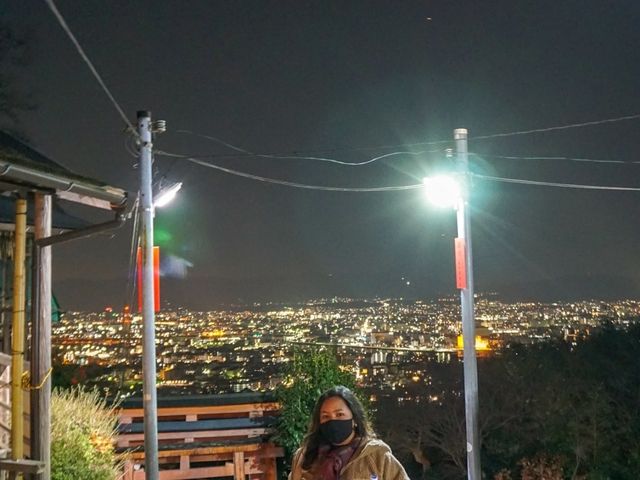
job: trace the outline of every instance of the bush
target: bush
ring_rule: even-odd
[[[86,391],[80,387],[69,390],[54,390],[52,397],[51,465],[51,480],[115,480],[121,475],[121,467],[114,450],[116,431],[116,423],[115,406],[108,407],[96,390]]]
[[[277,426],[277,433],[274,440],[285,449],[285,463],[287,467],[293,453],[300,445],[307,430],[314,405],[321,394],[325,391],[337,385],[343,385],[354,390],[355,384],[355,378],[352,373],[341,369],[335,356],[332,352],[325,350],[313,349],[308,351],[299,350],[294,353],[292,362],[288,366],[282,385],[276,390],[276,395],[281,407],[281,413]]]

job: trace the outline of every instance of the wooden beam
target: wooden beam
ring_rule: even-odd
[[[283,456],[283,449],[270,444],[252,443],[253,444],[203,447],[196,447],[190,448],[185,445],[185,448],[159,451],[159,457],[169,457],[173,456],[178,457],[182,455],[188,455],[192,456],[199,455],[212,455],[231,454],[235,452],[240,451],[257,455],[261,457],[278,457]],[[134,460],[140,460],[144,458],[144,452],[132,452],[127,454],[127,458]]]
[[[51,408],[51,321],[52,314],[51,267],[52,260],[51,247],[41,247],[35,246],[36,254],[33,259],[37,261],[35,266],[34,275],[33,305],[34,309],[32,317],[33,326],[32,353],[31,384],[36,388],[31,391],[31,400],[33,413],[31,417],[32,432],[32,443],[31,456],[45,463],[45,468],[36,480],[50,480]],[[36,240],[50,236],[52,228],[52,196],[35,193],[35,236]]]
[[[261,460],[264,473],[264,480],[277,480],[277,467],[275,458],[262,458]]]
[[[203,415],[230,414],[236,414],[245,413],[249,415],[253,412],[275,412],[280,410],[280,405],[275,402],[266,402],[262,403],[258,403],[230,405],[204,406],[192,407],[158,407],[158,418],[169,416]],[[133,419],[141,419],[145,416],[142,408],[124,408],[120,410],[119,419],[120,423],[132,423]]]
[[[181,441],[185,442],[188,440],[192,442],[198,439],[243,438],[251,438],[258,437],[266,433],[268,429],[262,428],[255,429],[241,429],[219,430],[197,431],[169,432],[158,432],[158,440],[164,440]],[[137,433],[133,434],[120,434],[118,438],[117,447],[130,447],[132,443],[141,442],[144,440],[144,433]]]
[[[44,468],[44,464],[41,462],[32,460],[24,459],[16,460],[4,459],[0,459],[0,471],[4,471],[24,473],[29,474],[37,474],[42,472]]]
[[[187,471],[173,470],[160,470],[159,480],[192,480],[208,478],[227,478],[233,475],[233,466],[230,462],[231,469],[224,466],[204,467],[193,468]],[[145,480],[145,473],[143,470],[133,471],[133,480]],[[245,474],[252,476],[263,474],[260,470],[251,468],[245,470]]]
[[[234,480],[245,480],[245,461],[244,452],[235,452],[233,460],[234,468]]]

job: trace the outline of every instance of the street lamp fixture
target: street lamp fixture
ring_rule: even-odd
[[[182,187],[182,182],[178,182],[170,186],[159,191],[155,197],[153,202],[154,206],[160,208],[165,206],[171,202],[175,198],[177,193]]]
[[[425,188],[424,193],[428,201],[436,206],[445,208],[447,207],[456,208],[461,197],[461,190],[460,185],[456,179],[450,176],[444,175],[439,175],[437,176],[424,178],[423,183]]]

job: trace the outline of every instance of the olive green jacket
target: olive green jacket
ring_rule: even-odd
[[[357,450],[349,461],[344,467],[340,473],[339,480],[410,480],[402,466],[393,455],[389,446],[382,441],[377,439],[371,439],[361,446]],[[313,476],[312,472],[302,469],[303,452],[303,448],[297,450],[293,457],[292,470],[289,475],[289,480],[323,480]]]

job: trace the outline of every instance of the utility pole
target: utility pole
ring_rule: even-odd
[[[457,221],[458,239],[464,247],[464,259],[466,278],[466,285],[460,288],[463,335],[463,365],[465,404],[467,467],[467,480],[481,480],[480,459],[480,450],[478,426],[478,412],[479,408],[477,364],[475,345],[474,285],[473,276],[473,265],[471,231],[470,227],[468,154],[467,143],[468,134],[466,129],[454,129],[457,158],[457,169],[461,183],[461,192],[457,210]]]
[[[153,261],[153,221],[154,211],[152,193],[152,135],[151,114],[147,111],[137,111],[137,123],[140,146],[139,168],[140,172],[140,206],[142,210],[141,222],[140,246],[142,251],[143,343],[143,395],[144,429],[145,474],[146,480],[159,480],[158,451],[157,406],[156,373],[155,330]]]

